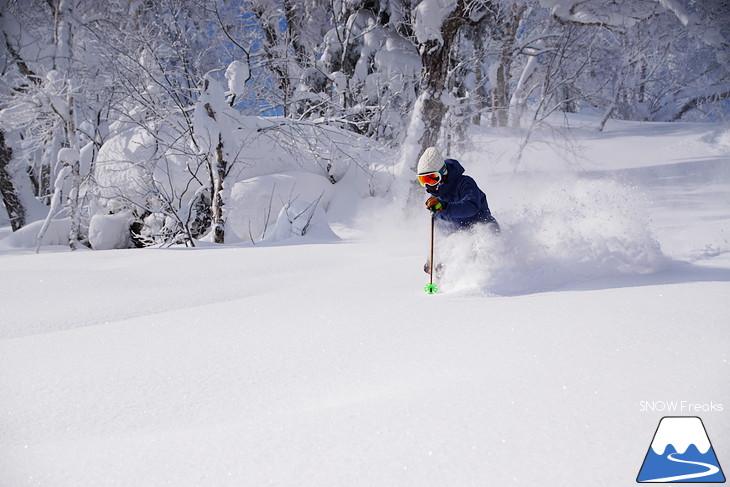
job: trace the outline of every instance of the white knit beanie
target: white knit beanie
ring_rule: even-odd
[[[418,162],[417,171],[418,174],[426,174],[439,171],[444,165],[445,161],[442,155],[433,147],[428,147],[421,156]]]

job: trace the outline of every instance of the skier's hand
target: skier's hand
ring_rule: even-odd
[[[432,213],[440,213],[443,209],[445,207],[445,203],[440,200],[436,197],[430,197],[425,203],[428,210]]]

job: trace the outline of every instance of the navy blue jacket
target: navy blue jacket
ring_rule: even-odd
[[[471,177],[464,175],[464,167],[456,159],[446,159],[447,174],[445,180],[438,189],[434,190],[427,187],[427,191],[434,196],[438,197],[445,205],[444,209],[436,214],[437,224],[445,230],[455,230],[467,228],[477,223],[492,223],[496,225],[496,221],[491,214],[486,196]]]

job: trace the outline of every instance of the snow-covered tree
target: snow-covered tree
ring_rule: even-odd
[[[589,96],[581,97],[595,106],[605,108],[607,114],[629,119],[650,120],[678,120],[692,111],[699,113],[714,109],[722,109],[721,101],[730,97],[730,33],[727,28],[730,15],[727,1],[721,0],[698,2],[689,0],[621,1],[608,3],[595,1],[579,2],[558,2],[554,0],[539,0],[542,4],[552,8],[552,18],[562,25],[591,31],[598,42],[594,41],[585,75],[572,83]]]
[[[406,2],[351,1],[338,3],[332,14],[336,25],[325,34],[320,68],[326,75],[326,84],[333,107],[331,114],[345,120],[344,124],[350,129],[388,143],[399,143],[402,139],[402,127],[406,123],[408,114],[416,98],[421,67],[418,51],[412,40],[411,12]]]
[[[225,234],[226,178],[244,139],[265,138],[300,161],[316,154],[322,174],[334,185],[346,174],[350,159],[340,141],[319,145],[319,140],[344,128],[393,147],[401,147],[402,167],[411,169],[423,147],[463,141],[472,123],[535,128],[557,111],[576,112],[587,108],[604,112],[600,127],[610,118],[665,121],[727,117],[730,94],[730,9],[726,0],[571,0],[214,0],[105,1],[81,0],[0,0],[0,133],[0,192],[13,228],[48,215],[72,218],[71,242],[85,242],[86,228],[94,215],[129,214],[137,241],[145,244],[193,240],[211,232],[221,242]],[[248,124],[250,134],[238,126],[224,127],[223,118],[243,123],[240,114],[278,116],[274,123]],[[112,170],[128,175],[128,180],[110,176]],[[120,153],[119,143],[137,144]]]
[[[80,238],[80,160],[69,162],[59,156],[64,149],[70,149],[78,153],[80,140],[78,132],[79,88],[77,67],[83,60],[88,48],[76,34],[79,23],[84,21],[88,14],[83,7],[68,0],[60,0],[54,3],[37,4],[38,11],[28,11],[15,3],[15,10],[6,5],[4,17],[16,19],[20,16],[31,16],[45,22],[46,31],[31,22],[28,30],[24,24],[4,23],[3,33],[5,50],[13,61],[8,66],[7,79],[12,87],[7,96],[2,118],[4,127],[13,130],[23,142],[21,158],[31,162],[30,175],[35,178],[36,195],[41,198],[57,192],[56,184],[66,185],[66,179],[57,177],[62,174],[69,178],[68,192],[61,208],[71,217],[70,247],[75,250]],[[62,169],[68,164],[69,171]]]
[[[323,75],[314,69],[318,45],[328,25],[327,2],[316,0],[295,1],[291,0],[251,0],[244,5],[247,11],[241,14],[257,19],[257,23],[249,29],[256,37],[253,43],[259,45],[258,56],[262,67],[271,79],[269,83],[276,89],[268,95],[276,98],[275,107],[285,116],[303,117],[319,111],[316,99],[323,91],[322,79]]]
[[[15,231],[25,225],[26,213],[25,206],[19,196],[14,184],[13,179],[8,169],[9,164],[12,159],[12,150],[6,145],[4,132],[0,129],[0,194],[13,231]]]
[[[225,223],[224,208],[225,204],[224,187],[224,182],[230,166],[234,163],[240,149],[238,141],[234,135],[235,113],[231,113],[231,108],[226,102],[225,93],[220,83],[208,75],[204,80],[204,86],[200,97],[197,102],[194,114],[194,130],[195,144],[205,159],[210,181],[211,207],[213,234],[213,241],[217,243],[224,243],[225,235]]]
[[[201,95],[200,88],[207,73],[216,73],[220,77],[226,59],[243,59],[232,62],[229,72],[231,86],[227,100],[227,104],[236,104],[246,96],[244,84],[250,75],[247,47],[232,36],[240,27],[233,18],[229,24],[224,18],[231,15],[232,7],[215,3],[198,4],[194,2],[164,1],[135,4],[130,16],[117,25],[106,27],[98,31],[99,39],[108,31],[104,45],[116,83],[114,89],[115,103],[113,116],[119,121],[111,126],[122,139],[132,138],[149,146],[139,149],[148,155],[142,185],[136,185],[129,206],[136,220],[134,228],[139,243],[146,244],[176,241],[179,237],[188,242],[207,233],[211,220],[211,198],[207,160],[196,145],[198,141],[193,111]],[[117,204],[124,199],[120,191],[106,186],[97,190],[105,207],[111,206],[111,211],[126,211],[126,206]],[[117,180],[99,177],[94,179],[99,185],[118,184]],[[123,135],[131,130],[137,131],[137,136]],[[105,154],[105,164],[117,164],[108,160]]]

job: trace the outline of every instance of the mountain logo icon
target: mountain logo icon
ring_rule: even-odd
[[[703,423],[699,417],[668,417],[661,418],[636,480],[639,483],[662,483],[679,482],[724,483],[726,480]]]

